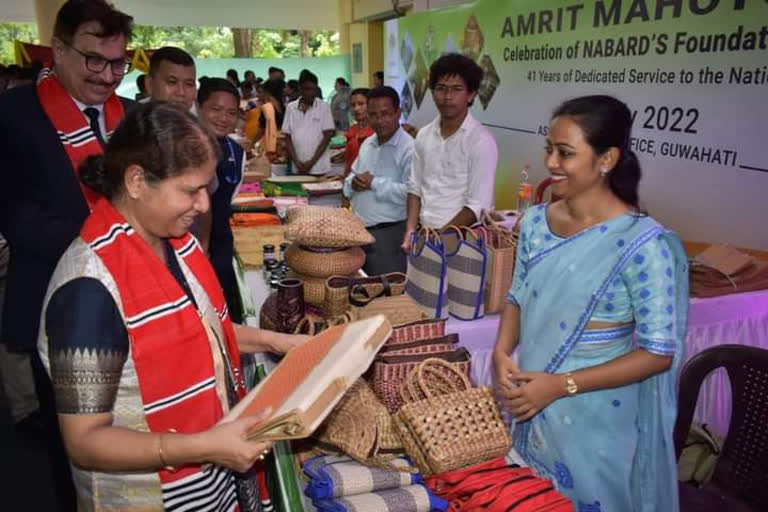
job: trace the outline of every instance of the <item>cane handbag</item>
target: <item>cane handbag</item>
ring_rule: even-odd
[[[288,246],[285,255],[286,262],[291,269],[300,274],[314,277],[325,278],[336,275],[349,275],[357,273],[365,262],[365,253],[361,247],[340,248],[319,248],[303,246],[294,243]]]
[[[322,443],[333,446],[363,464],[377,465],[391,459],[384,455],[384,451],[402,450],[402,444],[393,427],[391,416],[364,380],[359,378],[347,392],[315,434],[315,438]]]
[[[405,289],[407,278],[406,274],[394,272],[377,276],[364,277],[354,276],[346,277],[338,275],[333,275],[326,280],[324,311],[327,316],[342,314],[349,309],[350,305],[359,307],[363,307],[375,298],[386,296],[401,295]]]
[[[445,319],[425,319],[394,327],[391,335],[386,344],[388,346],[406,343],[410,343],[426,339],[441,337],[445,335]]]
[[[455,351],[459,338],[458,334],[454,333],[445,336],[422,340],[415,341],[410,343],[396,344],[386,344],[380,351],[376,358],[384,356],[421,355]]]
[[[515,229],[510,230],[496,223],[490,216],[483,216],[483,226],[477,230],[485,243],[487,254],[484,302],[485,313],[497,313],[502,311],[506,305],[508,292],[512,282],[517,248],[517,239],[514,233]],[[516,227],[520,224],[521,215],[517,222]]]
[[[507,454],[512,442],[507,427],[503,422],[493,394],[488,388],[472,388],[469,379],[455,367],[440,359],[430,358],[420,364],[414,372],[415,387],[427,398],[404,404],[394,416],[397,429],[406,451],[419,468],[425,477],[484,462]],[[435,385],[436,381],[442,381],[442,385]]]
[[[380,314],[386,316],[392,326],[399,326],[428,318],[424,312],[412,298],[406,294],[387,297],[381,297],[373,300],[364,307],[351,307],[355,318],[361,319]]]
[[[468,378],[471,370],[471,357],[466,348],[461,347],[456,349],[449,343],[451,347],[448,351],[409,355],[399,355],[379,354],[374,361],[370,377],[374,391],[379,398],[391,413],[395,413],[403,405],[404,401],[401,395],[401,387],[405,384],[407,377],[425,361],[435,357],[441,359]]]

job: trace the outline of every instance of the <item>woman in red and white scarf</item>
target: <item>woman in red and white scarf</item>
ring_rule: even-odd
[[[91,156],[84,163],[80,179],[99,195],[80,233],[59,262],[46,295],[38,347],[53,384],[63,439],[72,463],[80,510],[106,509],[248,511],[259,508],[252,480],[240,477],[269,451],[269,444],[245,441],[245,430],[262,418],[251,418],[218,425],[223,416],[244,394],[239,354],[264,351],[283,353],[305,339],[232,324],[223,294],[212,267],[188,229],[196,216],[210,208],[206,187],[214,175],[219,150],[216,140],[195,117],[171,105],[155,103],[136,107],[115,131],[103,155]]]

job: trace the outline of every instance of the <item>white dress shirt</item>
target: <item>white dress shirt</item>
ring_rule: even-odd
[[[471,209],[479,220],[482,210],[492,209],[494,199],[495,174],[498,160],[498,152],[495,140],[491,133],[468,112],[466,117],[459,129],[446,139],[441,134],[439,117],[420,130],[416,138],[412,170],[407,192],[421,198],[420,223],[426,227],[441,228],[449,222],[465,207]]]
[[[106,134],[106,127],[104,109],[104,104],[92,105],[87,105],[78,100],[72,96],[70,96],[76,104],[87,123],[90,124],[90,120],[84,112],[85,108],[94,108],[99,111],[99,115],[98,122],[101,135],[104,141],[108,141],[111,134]]]
[[[377,134],[366,138],[360,148],[358,156],[352,166],[352,170],[344,182],[344,195],[351,199],[354,211],[361,219],[367,228],[378,224],[402,221],[407,220],[407,185],[411,171],[414,139],[400,127],[386,143],[380,145]],[[350,186],[356,174],[369,172],[374,176],[370,190],[356,191]]]
[[[282,128],[282,132],[291,136],[291,141],[298,159],[305,161],[311,160],[324,137],[323,131],[336,130],[329,105],[317,97],[312,106],[303,112],[299,108],[299,99],[292,102],[287,105]],[[309,174],[318,175],[330,173],[331,169],[330,153],[327,147],[325,152],[310,170]]]

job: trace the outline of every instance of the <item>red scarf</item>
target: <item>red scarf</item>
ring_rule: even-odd
[[[147,423],[151,432],[197,433],[213,427],[223,416],[223,410],[215,389],[214,365],[208,336],[196,308],[161,259],[108,201],[103,198],[96,202],[81,231],[81,237],[96,253],[114,279],[118,290]],[[235,377],[238,394],[242,398],[244,391],[241,375],[239,353],[223,293],[212,267],[194,237],[187,234],[180,238],[169,240],[178,258],[182,259],[209,297],[222,323],[229,360],[225,360]],[[174,471],[159,470],[161,484],[167,484],[200,472],[200,466],[190,465]]]
[[[54,126],[69,158],[91,212],[100,195],[80,182],[79,177],[79,167],[87,157],[96,154],[100,154],[104,151],[84,115],[50,68],[44,68],[39,75],[37,85],[37,93],[39,101],[45,113]],[[105,139],[109,137],[124,116],[124,109],[117,95],[113,93],[104,104],[105,124],[107,133]]]

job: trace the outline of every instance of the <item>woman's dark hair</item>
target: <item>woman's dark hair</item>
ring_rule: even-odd
[[[587,141],[597,155],[601,155],[612,147],[616,147],[620,153],[618,161],[607,177],[608,183],[613,193],[628,205],[639,208],[638,184],[641,178],[641,169],[636,155],[630,148],[630,142],[632,122],[632,115],[627,105],[615,98],[605,95],[590,95],[567,100],[554,111],[553,117],[570,116],[580,127]]]
[[[279,80],[268,80],[261,84],[265,92],[272,96],[275,100],[279,101],[281,105],[284,103],[284,97],[285,81],[277,79]]]
[[[387,98],[391,99],[393,108],[395,109],[399,108],[400,101],[398,94],[395,89],[389,86],[381,86],[373,89],[368,93],[367,98],[368,101],[375,98]]]
[[[116,129],[105,148],[104,155],[93,155],[87,158],[80,168],[80,179],[88,187],[110,199],[121,195],[124,185],[124,173],[129,166],[138,165],[144,170],[146,180],[155,183],[184,173],[187,168],[200,166],[211,160],[217,161],[219,157],[218,143],[213,135],[197,118],[182,107],[170,103],[154,101],[134,107]]]
[[[361,95],[367,98],[368,94],[369,94],[370,90],[369,88],[357,88],[353,90],[352,90],[350,94],[350,98],[353,96],[357,95]]]
[[[237,104],[239,105],[240,97],[236,88],[232,83],[225,79],[219,78],[207,78],[200,81],[197,96],[197,102],[201,105],[207,101],[214,92],[225,92],[230,94],[234,97]]]
[[[442,56],[433,62],[430,68],[429,77],[429,88],[433,90],[440,79],[446,76],[457,76],[461,77],[470,93],[478,90],[483,77],[483,70],[475,61],[463,55],[456,53],[450,53]]]
[[[241,85],[237,70],[233,69],[229,69],[226,73],[226,77],[231,79],[235,84],[238,87],[242,86]]]
[[[349,87],[349,83],[343,77],[339,77],[336,79],[336,83],[337,83],[344,87]]]

